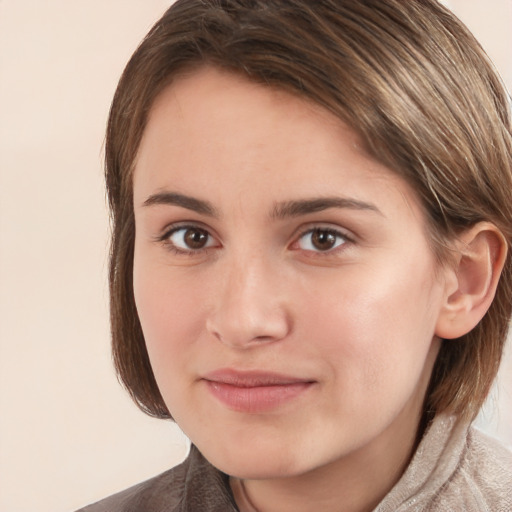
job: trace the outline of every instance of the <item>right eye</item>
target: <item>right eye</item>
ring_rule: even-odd
[[[174,249],[178,252],[182,253],[199,252],[207,249],[211,247],[215,247],[217,244],[215,240],[206,229],[195,226],[181,226],[172,229],[170,232],[166,233],[162,239]]]

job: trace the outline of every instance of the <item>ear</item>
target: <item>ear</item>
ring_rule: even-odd
[[[462,234],[455,242],[456,260],[454,265],[447,264],[445,275],[445,294],[436,326],[436,335],[441,338],[452,339],[465,335],[479,323],[489,308],[494,298],[499,278],[505,262],[507,251],[507,244],[505,238],[499,229],[491,223],[485,222],[480,222]]]

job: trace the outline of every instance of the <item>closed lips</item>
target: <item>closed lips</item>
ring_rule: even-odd
[[[266,373],[254,372],[245,373],[229,370],[222,370],[207,375],[204,379],[211,394],[225,406],[236,412],[255,413],[262,413],[274,410],[300,396],[315,383],[311,380]]]

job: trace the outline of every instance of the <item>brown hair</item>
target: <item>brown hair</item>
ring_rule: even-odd
[[[473,418],[483,402],[496,375],[507,334],[512,306],[512,143],[509,97],[480,45],[457,18],[434,0],[191,0],[178,0],[158,21],[135,52],[124,71],[111,108],[106,141],[106,179],[113,224],[110,272],[111,314],[114,359],[118,374],[135,401],[146,413],[159,417],[170,417],[154,379],[134,301],[132,279],[135,229],[132,199],[132,170],[148,114],[157,95],[183,70],[207,63],[240,73],[257,82],[290,91],[326,107],[360,134],[370,153],[412,185],[425,209],[433,250],[441,262],[447,260],[449,243],[458,233],[481,220],[493,222],[505,235],[510,249],[492,306],[477,327],[460,339],[444,341],[435,365],[426,401],[425,409],[433,412],[447,410],[466,418]]]

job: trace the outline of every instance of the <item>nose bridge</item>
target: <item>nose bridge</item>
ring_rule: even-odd
[[[228,298],[246,299],[250,301],[251,295],[258,292],[258,283],[262,289],[267,277],[265,275],[268,270],[263,264],[261,257],[249,256],[250,257],[237,255],[233,259],[230,263],[228,271],[226,273],[226,284],[224,292]]]
[[[219,292],[215,299],[215,303],[208,322],[208,329],[225,344],[242,348],[257,343],[276,341],[285,337],[289,329],[289,319],[286,307],[286,301],[282,293],[278,291],[276,266],[267,258],[255,251],[244,251],[233,255],[222,262],[222,269],[219,275]]]

